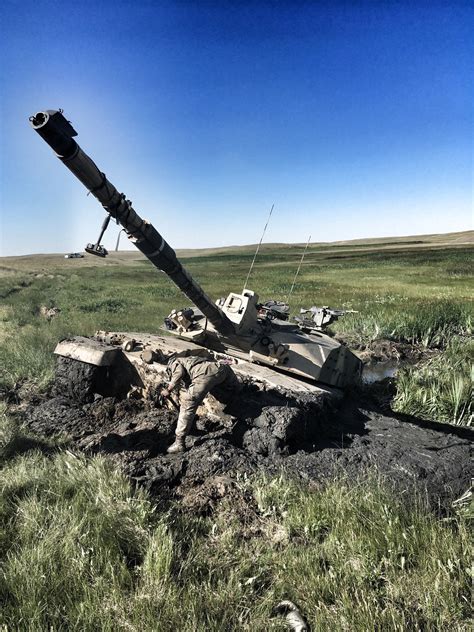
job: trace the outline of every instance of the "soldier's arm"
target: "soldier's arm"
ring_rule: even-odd
[[[182,364],[178,362],[176,362],[171,375],[171,380],[166,389],[169,392],[173,391],[176,386],[179,382],[185,375],[185,370]]]

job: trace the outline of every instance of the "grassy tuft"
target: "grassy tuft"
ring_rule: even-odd
[[[406,304],[402,309],[389,303],[375,306],[367,313],[349,314],[337,323],[336,330],[362,342],[383,338],[414,344],[419,344],[429,348],[441,348],[446,347],[453,336],[466,336],[472,334],[472,319],[471,310],[465,305],[450,301],[442,300],[419,300],[410,304]]]
[[[40,335],[33,329],[24,329],[20,334],[0,347],[0,387],[11,388],[21,382],[26,380],[39,391],[44,390],[52,381],[54,374],[54,357],[53,352],[58,339],[48,331],[42,331]]]
[[[473,414],[474,341],[460,338],[453,338],[445,351],[419,366],[407,367],[401,370],[396,383],[397,392],[393,404],[394,410],[427,419],[434,419],[451,423],[457,425],[472,425]]]
[[[2,561],[0,578],[0,597],[4,605],[0,619],[4,624],[26,630],[65,629],[116,629],[127,603],[128,595],[135,585],[138,564],[156,539],[151,523],[154,511],[143,493],[131,491],[129,483],[104,460],[97,458],[88,461],[83,457],[63,452],[49,459],[36,452],[26,457],[19,457],[3,468],[0,477],[2,496],[0,507]]]

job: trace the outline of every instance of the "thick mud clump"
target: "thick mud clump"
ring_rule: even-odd
[[[258,391],[246,386],[236,402],[228,405],[221,416],[201,414],[192,433],[186,440],[187,451],[169,456],[165,451],[173,441],[178,411],[160,408],[142,400],[120,400],[110,397],[96,397],[93,402],[80,403],[68,392],[31,405],[22,413],[28,428],[43,436],[66,435],[70,446],[94,454],[104,454],[118,463],[128,476],[161,497],[178,496],[189,499],[189,490],[196,490],[196,499],[210,481],[233,478],[237,474],[260,472],[275,474],[284,471],[287,475],[310,481],[323,482],[342,472],[355,479],[374,467],[401,492],[410,495],[417,489],[425,493],[434,506],[447,507],[468,488],[471,475],[469,459],[473,433],[468,429],[419,420],[381,411],[369,398],[356,402],[350,397],[337,404],[326,396],[304,395]],[[90,376],[82,376],[83,385]]]
[[[382,338],[376,339],[369,342],[361,342],[356,339],[343,334],[336,334],[335,338],[344,344],[347,344],[365,364],[370,364],[390,362],[399,362],[412,364],[420,361],[437,353],[437,350],[429,349],[420,344],[419,345]]]

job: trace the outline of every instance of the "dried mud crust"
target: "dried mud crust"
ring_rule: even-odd
[[[468,429],[422,421],[381,412],[369,398],[359,402],[346,398],[336,409],[333,402],[322,396],[293,396],[289,393],[267,393],[247,388],[237,401],[227,406],[226,415],[219,420],[200,417],[192,434],[186,439],[187,451],[181,454],[168,455],[165,450],[173,441],[177,412],[155,407],[142,401],[117,400],[108,396],[83,405],[65,396],[56,396],[28,406],[23,413],[24,422],[33,431],[43,436],[67,434],[71,447],[95,454],[105,454],[119,465],[128,476],[154,493],[163,497],[180,496],[186,499],[203,497],[201,504],[212,503],[212,494],[219,498],[221,486],[209,496],[205,491],[216,478],[261,472],[276,474],[282,471],[306,481],[323,482],[342,472],[355,479],[374,465],[400,492],[411,495],[416,488],[427,494],[434,506],[447,507],[468,488],[472,472],[469,459],[473,433]]]
[[[361,359],[364,364],[369,364],[382,363],[392,361],[412,364],[433,356],[439,352],[437,349],[428,349],[422,345],[415,345],[410,343],[390,340],[385,338],[376,339],[369,342],[361,342],[344,334],[339,334],[335,333],[335,339],[349,346],[356,354]]]

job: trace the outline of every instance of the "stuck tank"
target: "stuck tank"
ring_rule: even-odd
[[[167,359],[173,354],[210,354],[224,362],[229,362],[244,382],[249,381],[266,391],[323,394],[339,398],[343,388],[360,380],[361,361],[346,347],[320,331],[289,322],[287,311],[278,300],[260,304],[258,295],[249,289],[229,295],[214,302],[195,281],[178,259],[174,250],[151,224],[140,217],[124,194],[119,192],[73,138],[78,135],[60,109],[37,112],[30,120],[32,127],[54,151],[58,157],[105,209],[107,216],[97,243],[87,245],[86,252],[104,257],[108,251],[99,243],[111,217],[117,221],[137,248],[178,286],[194,307],[174,310],[165,320],[164,335],[135,332],[113,332],[99,331],[93,338],[77,337],[59,342],[54,352],[59,356],[58,381],[66,391],[78,398],[91,397],[95,394],[145,397],[154,398],[165,371]]]

